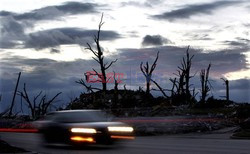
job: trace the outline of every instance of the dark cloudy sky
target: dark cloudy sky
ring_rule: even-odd
[[[206,68],[211,62],[211,82],[213,86],[212,94],[218,98],[225,95],[224,86],[221,77],[226,78],[230,80],[231,99],[240,102],[250,102],[250,71],[249,67],[250,59],[250,1],[246,0],[141,0],[79,0],[75,1],[61,0],[1,0],[0,5],[1,32],[0,43],[0,82],[2,98],[0,104],[1,110],[7,107],[12,97],[18,72],[22,72],[19,91],[26,82],[29,93],[35,94],[42,90],[51,97],[56,93],[62,91],[63,93],[58,99],[61,104],[66,104],[70,98],[79,96],[80,92],[84,92],[84,88],[74,82],[83,77],[84,72],[97,67],[96,63],[91,58],[91,53],[85,49],[87,42],[92,43],[102,13],[104,13],[104,23],[101,34],[101,45],[105,51],[106,61],[112,60],[117,58],[118,60],[107,72],[124,73],[123,83],[119,86],[126,84],[128,89],[136,89],[140,86],[144,86],[144,79],[139,68],[140,62],[153,61],[157,51],[160,51],[159,61],[153,77],[165,88],[171,88],[169,78],[173,78],[188,45],[192,46],[189,53],[194,54],[192,73],[197,75],[191,80],[198,93],[200,88],[198,73],[201,69]],[[18,96],[16,102],[21,101]],[[114,84],[109,84],[110,89]]]

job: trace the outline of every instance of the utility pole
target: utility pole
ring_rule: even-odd
[[[12,111],[14,106],[16,93],[17,91],[18,86],[21,74],[21,72],[19,72],[17,81],[14,93],[11,105],[9,114],[9,118],[12,114]]]

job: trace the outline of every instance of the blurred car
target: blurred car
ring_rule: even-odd
[[[133,127],[121,122],[114,122],[110,121],[110,116],[104,112],[100,110],[67,110],[65,111],[58,111],[50,113],[44,117],[44,119],[36,122],[36,125],[40,133],[42,133],[46,142],[49,143],[62,143],[79,145],[86,144],[111,144],[117,141],[122,140],[129,140],[134,139],[134,131]]]

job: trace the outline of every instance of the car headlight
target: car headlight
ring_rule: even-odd
[[[74,136],[73,135],[70,139],[73,141],[80,142],[90,142],[95,143],[95,142],[94,138],[90,137]]]
[[[76,133],[86,133],[93,134],[98,132],[93,128],[73,128],[72,127],[71,132]]]
[[[113,132],[132,132],[135,130],[131,127],[119,126],[110,126],[109,128],[108,126],[108,131]]]

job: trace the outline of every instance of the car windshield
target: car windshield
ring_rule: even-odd
[[[67,123],[71,123],[88,122],[97,122],[108,121],[111,117],[111,115],[109,115],[106,113],[102,111],[77,111],[75,112],[62,112],[55,115],[54,120],[60,122]]]

